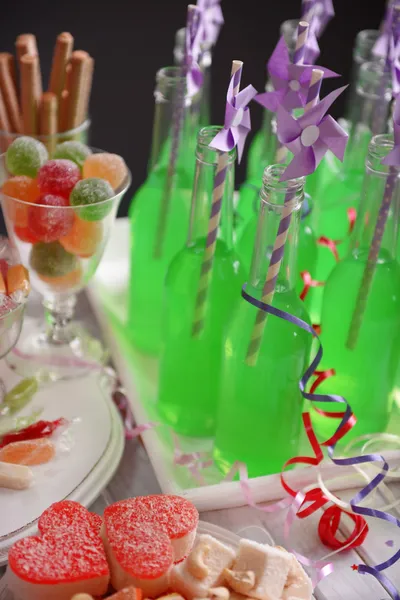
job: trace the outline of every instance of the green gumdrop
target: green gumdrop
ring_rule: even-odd
[[[13,175],[23,175],[35,178],[40,168],[48,159],[48,152],[43,143],[31,137],[23,136],[15,139],[9,147],[6,153],[6,165],[9,172]]]
[[[68,159],[76,163],[82,171],[83,164],[88,156],[92,154],[92,152],[89,147],[82,143],[78,141],[66,141],[56,146],[54,153],[53,158],[60,159]]]
[[[81,219],[88,221],[95,221],[100,220],[109,214],[113,206],[113,202],[104,202],[107,200],[114,197],[115,193],[108,181],[98,178],[87,178],[79,181],[73,189],[70,195],[70,205],[76,207],[76,212]],[[82,207],[86,205],[88,207]]]
[[[38,389],[38,383],[35,377],[24,379],[15,386],[5,395],[3,404],[7,406],[9,411],[8,414],[12,415],[21,410],[28,404]]]
[[[59,242],[43,243],[41,242],[33,245],[30,258],[30,265],[37,273],[46,277],[58,277],[66,275],[77,268],[78,262],[77,257],[67,252]]]

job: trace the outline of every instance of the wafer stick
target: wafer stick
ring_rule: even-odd
[[[57,38],[53,55],[53,59],[49,87],[49,91],[55,94],[59,100],[65,85],[66,73],[66,68],[70,59],[72,51],[74,40],[73,36],[67,32],[62,32]]]
[[[20,133],[22,129],[21,117],[20,112],[16,88],[14,82],[12,69],[11,65],[13,64],[12,57],[9,53],[0,53],[0,86],[3,98],[7,111],[12,132]]]
[[[11,128],[6,108],[0,88],[0,130],[5,133],[10,131]],[[8,147],[10,139],[7,135],[2,135],[0,138],[0,144],[1,152],[6,151]]]
[[[87,119],[88,115],[90,98],[91,93],[93,76],[94,68],[94,59],[90,55],[86,65],[84,83],[84,87],[82,95],[82,100],[80,104],[79,125],[83,123]]]
[[[85,75],[87,71],[89,56],[87,52],[78,50],[72,53],[70,62],[71,66],[71,74],[70,85],[68,91],[68,103],[66,129],[73,129],[79,125],[80,125],[79,118],[82,111],[80,105],[82,101],[82,95],[84,90],[85,80]]]
[[[32,55],[38,55],[38,51],[37,47],[36,38],[33,34],[20,34],[17,38],[15,43],[18,61],[20,61],[22,57],[26,54]]]
[[[58,108],[58,131],[63,132],[67,130],[67,118],[68,104],[69,94],[68,90],[63,90],[61,96]]]
[[[38,108],[41,95],[38,85],[38,80],[39,60],[37,55],[32,56],[26,54],[20,59],[21,77],[21,87],[23,132],[28,135],[38,135]]]
[[[48,138],[44,142],[51,156],[55,148],[58,123],[58,107],[57,96],[53,93],[47,92],[42,95],[39,113],[39,126],[40,134],[45,136]]]

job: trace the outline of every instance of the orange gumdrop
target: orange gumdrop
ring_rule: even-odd
[[[82,276],[82,269],[80,265],[78,268],[70,272],[63,276],[53,277],[42,275],[38,273],[36,274],[39,278],[41,280],[46,283],[55,291],[66,291],[80,284]]]
[[[107,180],[115,191],[119,188],[126,178],[128,171],[124,159],[118,155],[109,153],[97,153],[87,157],[84,163],[82,172],[83,178],[99,178]]]
[[[11,197],[6,199],[6,211],[8,218],[14,222],[16,226],[24,228],[27,227],[28,221],[28,206],[11,199],[14,198],[28,203],[32,203],[36,201],[40,194],[37,182],[37,180],[26,176],[16,176],[5,181],[2,187],[2,191],[5,195]]]
[[[30,440],[14,442],[7,445],[0,449],[0,462],[25,465],[30,466],[46,463],[52,460],[55,454],[55,449],[51,440],[43,438],[43,439]]]
[[[24,296],[28,296],[30,290],[30,286],[29,271],[21,264],[10,266],[7,273],[7,287],[8,295],[11,296],[14,292],[18,291],[22,292]]]
[[[72,228],[67,235],[60,238],[59,241],[66,251],[72,254],[77,255],[83,258],[89,258],[94,254],[102,239],[103,229],[102,223],[99,221],[85,221],[76,216],[75,217]]]

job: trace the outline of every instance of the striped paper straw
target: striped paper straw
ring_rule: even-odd
[[[398,176],[398,169],[394,167],[390,167],[383,198],[379,211],[374,233],[366,265],[364,271],[362,281],[359,289],[346,344],[347,348],[354,350],[356,346],[367,305],[369,293],[370,293],[376,266],[382,241],[391,203],[395,189]]]
[[[211,211],[208,228],[208,232],[199,281],[196,300],[194,317],[192,331],[192,336],[198,336],[203,330],[207,304],[208,293],[212,275],[212,269],[216,246],[218,229],[220,221],[222,202],[224,194],[229,154],[225,152],[219,152],[217,165],[214,182]],[[235,60],[232,65],[231,77],[234,77],[233,95],[234,97],[239,93],[243,62]]]
[[[171,148],[166,178],[161,203],[154,248],[154,258],[159,259],[162,255],[167,226],[168,217],[172,192],[176,169],[176,165],[179,153],[179,149],[182,133],[185,109],[186,81],[187,67],[186,44],[185,45],[185,53],[181,71],[181,81],[179,81],[174,102],[174,107],[172,129],[172,137]],[[193,5],[188,5],[187,22],[187,27],[191,30],[194,25],[195,16],[198,11],[197,7]]]
[[[292,213],[297,203],[296,194],[289,190],[286,195],[279,225],[263,290],[262,302],[271,305],[274,297],[275,289],[284,254],[284,251],[291,221]],[[248,349],[247,351],[246,362],[249,366],[255,366],[257,362],[268,314],[260,309],[257,313],[256,319]],[[305,108],[305,112],[317,103],[318,100],[322,77],[321,76],[322,71],[314,69],[312,75]]]
[[[305,21],[300,21],[297,30],[297,38],[295,51],[293,59],[293,63],[297,65],[302,65],[304,61],[304,57],[305,53],[307,40],[308,36],[309,27],[309,23]]]
[[[306,21],[300,21],[297,30],[297,36],[296,47],[293,59],[294,64],[299,65],[303,64],[306,47],[307,39],[308,39],[309,25]],[[275,156],[275,162],[278,164],[283,164],[286,162],[287,152],[287,148],[282,144],[279,141],[278,144]]]

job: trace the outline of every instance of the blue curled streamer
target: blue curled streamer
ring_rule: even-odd
[[[278,309],[255,298],[247,293],[245,284],[242,289],[242,297],[252,305],[261,310],[293,324],[311,334],[318,342],[319,346],[316,354],[310,365],[305,372],[299,383],[299,387],[303,398],[312,402],[341,403],[346,405],[345,414],[336,430],[335,435],[345,426],[353,415],[350,405],[344,397],[332,394],[312,394],[305,391],[308,383],[321,362],[323,355],[323,348],[320,338],[311,325],[287,312]],[[353,497],[350,503],[354,513],[384,520],[392,523],[400,528],[400,520],[386,512],[375,509],[359,506],[358,502],[363,500],[383,481],[389,469],[389,465],[382,455],[372,454],[347,458],[334,458],[335,444],[328,445],[325,441],[322,446],[327,445],[327,451],[332,461],[339,466],[349,466],[366,463],[382,462],[382,470],[372,481]],[[391,581],[382,572],[400,560],[400,548],[391,558],[373,567],[360,564],[357,571],[361,574],[372,574],[392,595],[395,600],[400,600],[400,594]]]

